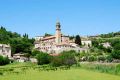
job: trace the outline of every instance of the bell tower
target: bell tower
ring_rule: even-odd
[[[56,35],[55,33],[56,39],[56,43],[59,44],[61,43],[61,27],[60,22],[57,22],[56,25]]]

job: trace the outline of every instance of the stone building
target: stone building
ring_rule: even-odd
[[[4,44],[0,44],[0,55],[2,55],[2,56],[11,58],[11,49],[10,45]]]
[[[78,47],[78,45],[73,42],[72,43],[69,39],[69,36],[66,36],[61,33],[61,27],[60,22],[57,22],[56,25],[56,31],[55,35],[51,36],[39,36],[35,37],[35,49],[39,49],[37,50],[49,53],[59,53],[63,51],[67,51],[71,50],[80,51],[81,49],[82,48]]]

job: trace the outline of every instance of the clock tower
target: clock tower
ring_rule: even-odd
[[[60,22],[57,22],[56,25],[56,35],[55,33],[56,39],[56,43],[59,44],[61,43],[61,27]]]

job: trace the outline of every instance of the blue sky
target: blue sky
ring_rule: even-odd
[[[86,35],[94,35],[104,33],[120,31],[120,0],[0,0],[0,25],[1,25],[7,28],[7,30],[8,30],[20,33],[21,34],[28,33],[30,36],[31,37],[42,35],[47,32],[48,33],[54,34],[55,32],[55,25],[58,18],[61,24],[63,34],[70,35],[74,35],[79,34],[83,36]]]

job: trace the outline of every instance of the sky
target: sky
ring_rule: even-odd
[[[105,33],[120,31],[120,0],[0,0],[0,25],[5,27],[7,30],[20,33],[21,34],[27,33],[30,37],[41,36],[45,34],[43,33],[47,33],[54,34],[55,32],[55,26],[57,21],[60,21],[61,25],[62,33],[65,35],[76,35],[78,34],[82,36],[102,34]]]

